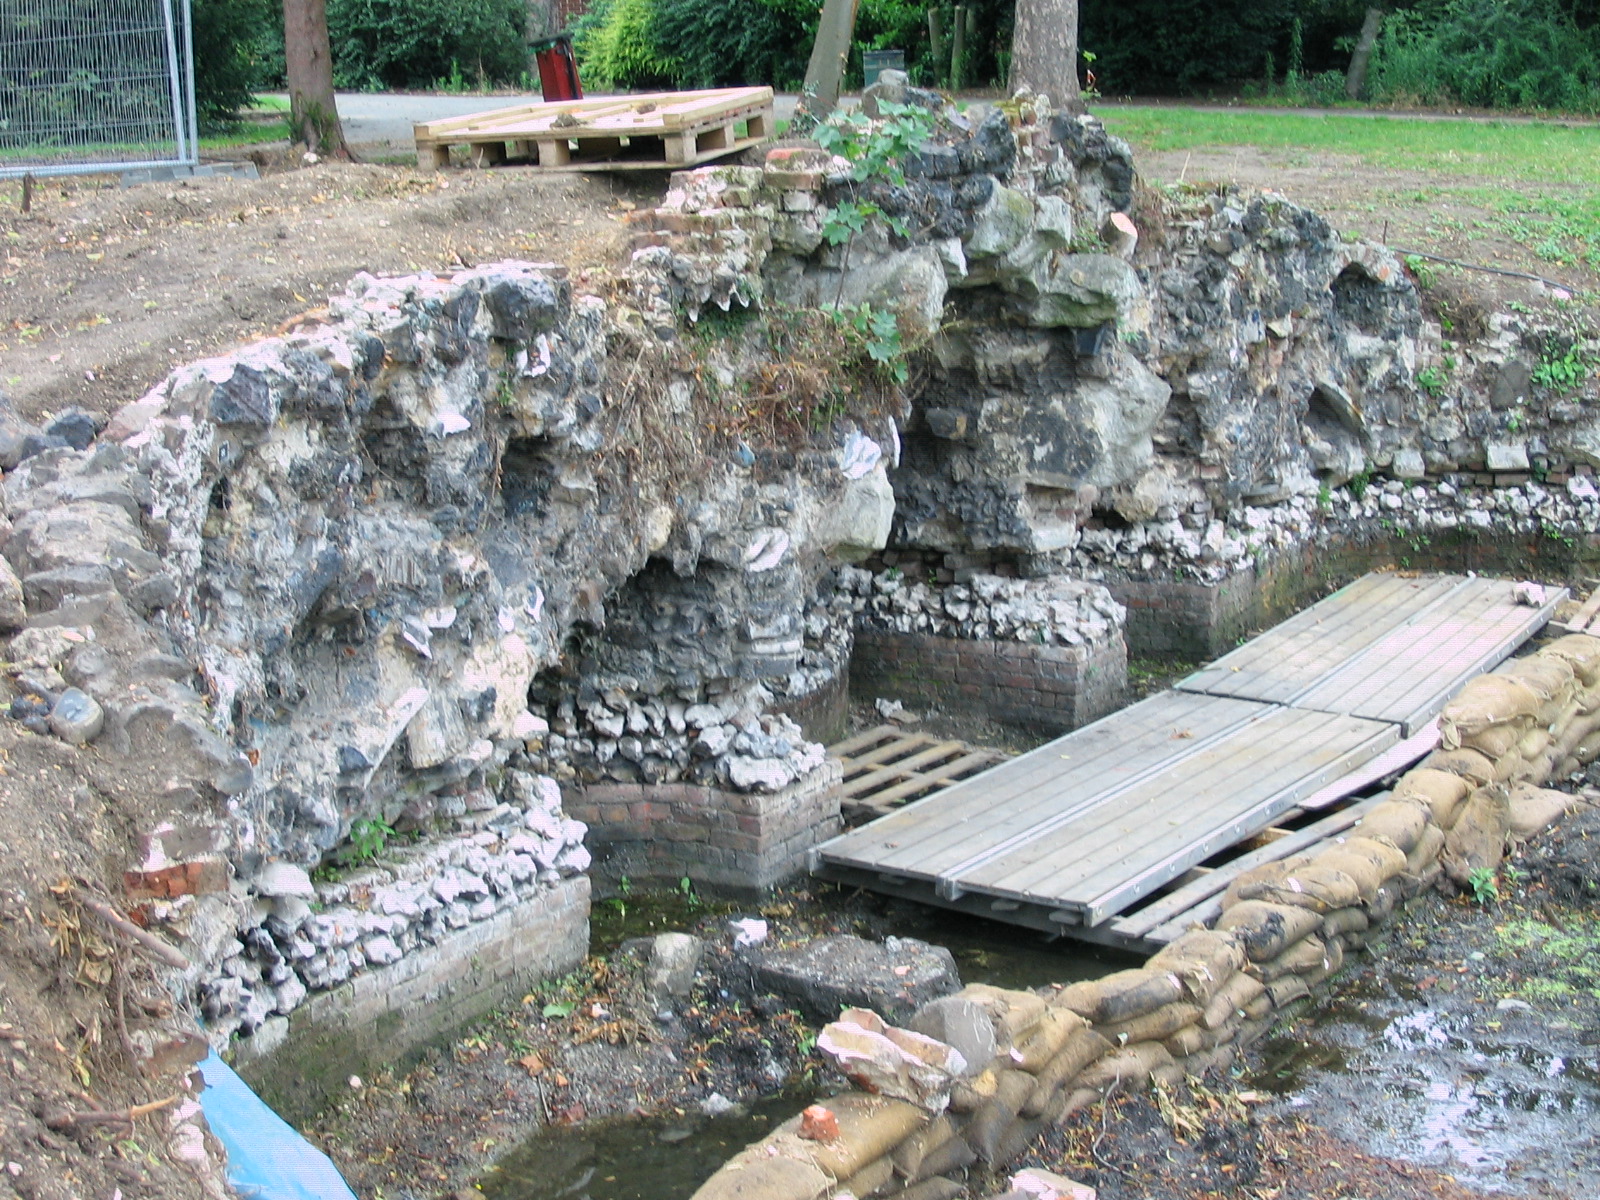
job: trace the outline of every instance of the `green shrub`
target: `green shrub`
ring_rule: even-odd
[[[781,89],[798,89],[803,79],[816,22],[816,6],[775,0],[654,0],[653,36],[663,58],[671,54],[673,84],[681,89],[768,84]]]
[[[264,36],[281,21],[281,7],[273,0],[193,0],[192,10],[195,63],[196,100],[202,127],[225,125],[236,119],[240,110],[252,101],[254,90],[270,82],[270,65],[263,51]]]
[[[526,0],[328,0],[328,17],[337,86],[356,89],[425,88],[455,76],[477,84],[516,83],[529,68],[524,28],[527,18]]]
[[[1531,108],[1591,112],[1600,110],[1600,44],[1594,30],[1581,30],[1555,0],[1447,0],[1443,4],[1393,15],[1387,20],[1374,53],[1369,75],[1373,94],[1380,99],[1460,104],[1496,108]]]
[[[586,92],[599,89],[650,89],[671,87],[680,66],[674,57],[665,52],[657,28],[657,8],[655,0],[596,0],[572,26],[575,56]]]

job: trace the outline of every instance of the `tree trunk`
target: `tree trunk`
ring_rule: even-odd
[[[824,0],[803,86],[803,93],[797,110],[821,120],[831,113],[838,101],[844,68],[849,56],[857,10],[857,0]]]
[[[1078,72],[1078,0],[1017,0],[1009,85],[1012,92],[1025,85],[1037,93],[1047,93],[1054,107],[1083,112]]]
[[[1348,100],[1358,100],[1364,86],[1366,72],[1379,32],[1384,10],[1377,6],[1367,8],[1362,26],[1347,73],[1345,92]]]
[[[321,155],[348,159],[350,155],[337,111],[333,84],[331,51],[326,14],[326,0],[283,0],[287,78],[291,107],[291,134],[305,143],[308,149]]]

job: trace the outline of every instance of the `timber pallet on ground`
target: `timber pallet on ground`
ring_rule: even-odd
[[[920,732],[910,732],[892,725],[880,725],[827,748],[829,755],[838,759],[844,768],[843,811],[848,820],[858,822],[880,816],[915,799],[921,799],[1005,760],[1009,756],[998,750],[974,746],[961,740],[936,738]]]
[[[662,170],[689,167],[767,141],[775,132],[772,88],[746,87],[683,92],[657,93],[526,104],[414,125],[419,169],[437,169],[448,164],[451,147],[464,146],[474,167],[517,162],[537,163],[540,168],[562,170]]]

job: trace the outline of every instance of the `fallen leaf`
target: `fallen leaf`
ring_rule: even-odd
[[[546,1068],[544,1061],[537,1053],[529,1053],[516,1061],[527,1070],[530,1076],[536,1077],[543,1073]]]

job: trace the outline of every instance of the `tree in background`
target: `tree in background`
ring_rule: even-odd
[[[1082,111],[1078,70],[1078,0],[1016,0],[1009,85],[1012,91],[1026,85],[1037,93],[1046,93],[1056,107]]]
[[[283,0],[285,61],[291,108],[290,128],[292,133],[312,151],[321,155],[349,159],[350,155],[337,111],[333,79],[333,65],[327,21],[326,0]]]
[[[263,32],[275,24],[273,0],[193,0],[192,10],[194,43],[196,96],[202,127],[222,125],[236,119],[240,110],[251,102],[256,88],[264,82],[259,50]]]

